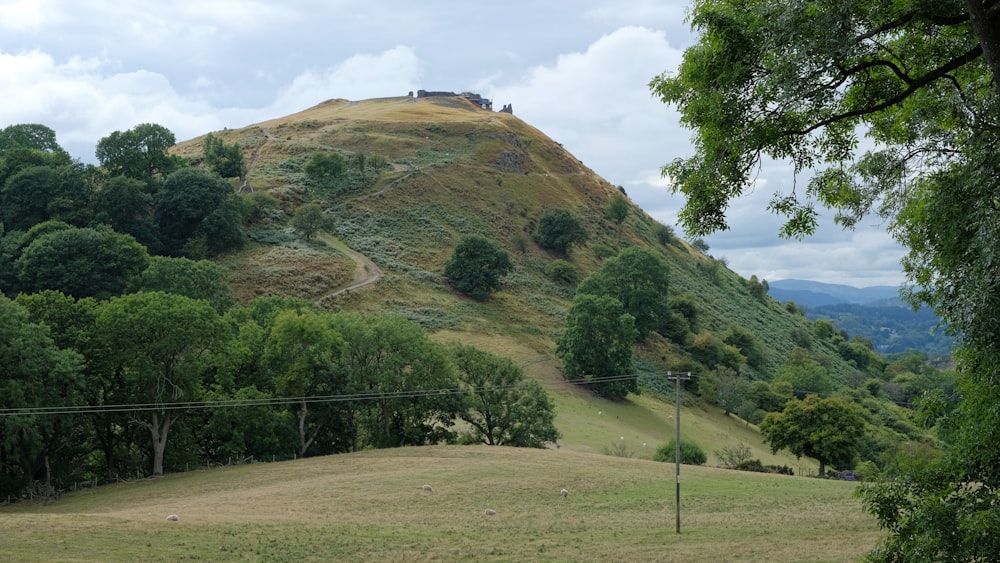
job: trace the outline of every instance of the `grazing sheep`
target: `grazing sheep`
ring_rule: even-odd
[[[166,517],[167,522],[168,521],[179,521],[179,516],[175,514],[171,514]]]
[[[426,484],[422,486],[422,491],[427,494],[433,494],[434,490],[432,486],[428,484]]]
[[[492,516],[496,515],[496,511],[494,509],[488,508],[486,510],[485,508],[484,514],[487,516]]]
[[[567,489],[563,488],[560,492],[561,497],[564,499],[568,496],[569,492]]]

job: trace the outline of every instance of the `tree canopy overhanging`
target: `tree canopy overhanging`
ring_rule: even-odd
[[[946,166],[981,134],[996,138],[998,84],[1000,73],[1000,3],[995,0],[960,0],[844,3],[838,0],[816,0],[739,2],[696,0],[690,14],[690,23],[700,37],[698,43],[687,50],[677,74],[656,76],[649,84],[655,95],[680,109],[682,124],[695,130],[695,156],[666,164],[662,171],[688,199],[680,218],[687,231],[701,236],[727,227],[725,212],[730,200],[741,195],[752,182],[764,156],[793,162],[795,172],[816,171],[804,194],[776,194],[769,209],[789,217],[782,233],[791,237],[811,233],[817,224],[813,201],[838,209],[838,221],[849,226],[870,211],[892,216],[908,198],[907,189],[917,179]],[[879,148],[857,156],[858,132],[866,131]]]
[[[890,533],[871,559],[883,561],[939,560],[946,561],[990,560],[1000,551],[1000,502],[1000,454],[993,441],[1000,432],[1000,420],[994,414],[1000,406],[1000,331],[993,317],[1000,308],[1000,262],[994,250],[1000,246],[1000,158],[1000,0],[901,0],[897,2],[821,0],[694,0],[689,20],[698,36],[675,75],[661,74],[649,82],[654,95],[679,109],[682,123],[694,131],[694,156],[670,161],[661,171],[687,200],[679,219],[688,232],[698,236],[728,228],[726,212],[730,202],[752,186],[765,158],[790,162],[797,175],[810,176],[803,193],[776,193],[767,208],[786,217],[783,236],[801,237],[815,232],[819,205],[836,211],[836,222],[850,228],[870,213],[882,216],[894,237],[910,249],[903,261],[911,304],[929,303],[960,342],[956,358],[962,380],[960,404],[949,419],[948,452],[940,461],[887,483],[862,486],[864,505]],[[860,135],[868,136],[872,149],[859,151]]]

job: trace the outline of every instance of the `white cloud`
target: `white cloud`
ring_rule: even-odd
[[[0,19],[0,29],[16,31],[37,31],[57,16],[51,3],[44,0],[13,0],[0,3],[0,11],[3,15]]]
[[[411,47],[399,46],[378,54],[357,54],[336,65],[316,71],[311,70],[298,75],[287,88],[283,89],[276,100],[270,107],[276,117],[305,109],[331,98],[342,98],[354,100],[391,96],[401,96],[418,89],[422,68],[422,64]]]
[[[148,71],[115,72],[108,60],[74,58],[61,63],[44,53],[34,51],[16,55],[0,52],[0,75],[5,77],[0,83],[0,98],[17,102],[0,105],[0,123],[43,123],[57,132],[59,142],[75,157],[91,161],[97,140],[115,130],[124,130],[142,122],[154,122],[166,125],[180,138],[197,135],[217,127],[220,121],[213,108],[181,97],[173,90],[166,76]]]

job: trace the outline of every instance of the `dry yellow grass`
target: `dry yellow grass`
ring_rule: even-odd
[[[529,450],[474,446],[411,448],[375,451],[188,473],[71,494],[50,505],[14,505],[0,510],[5,560],[122,561],[126,560],[377,561],[505,560],[596,561],[855,561],[881,537],[872,519],[862,513],[851,483],[683,466],[682,471],[682,534],[675,534],[673,465],[560,450]],[[434,486],[432,495],[421,491],[424,483]],[[178,514],[179,522],[167,522],[168,514]],[[565,500],[558,493],[564,487],[571,492]]]

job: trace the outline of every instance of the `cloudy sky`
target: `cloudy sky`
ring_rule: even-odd
[[[654,75],[677,68],[683,51],[694,39],[685,21],[686,2],[679,0],[569,0],[492,2],[356,0],[0,0],[0,127],[16,123],[43,123],[56,131],[59,143],[78,159],[92,163],[98,139],[147,121],[164,125],[182,140],[226,127],[236,128],[299,111],[331,98],[360,99],[402,95],[418,89],[479,92],[498,107],[512,103],[514,114],[546,133],[611,183],[623,186],[631,199],[660,221],[673,227],[683,199],[668,192],[658,170],[667,161],[690,154],[690,132],[679,127],[676,112],[651,97],[647,84]],[[773,280],[792,278],[862,286],[902,284],[900,260],[903,253],[876,218],[865,222],[846,233],[828,221],[815,236],[801,243],[778,238],[779,220],[764,209],[775,190],[789,190],[794,180],[788,168],[777,164],[765,167],[752,193],[730,206],[730,231],[705,238],[714,257],[724,258],[737,273]]]

